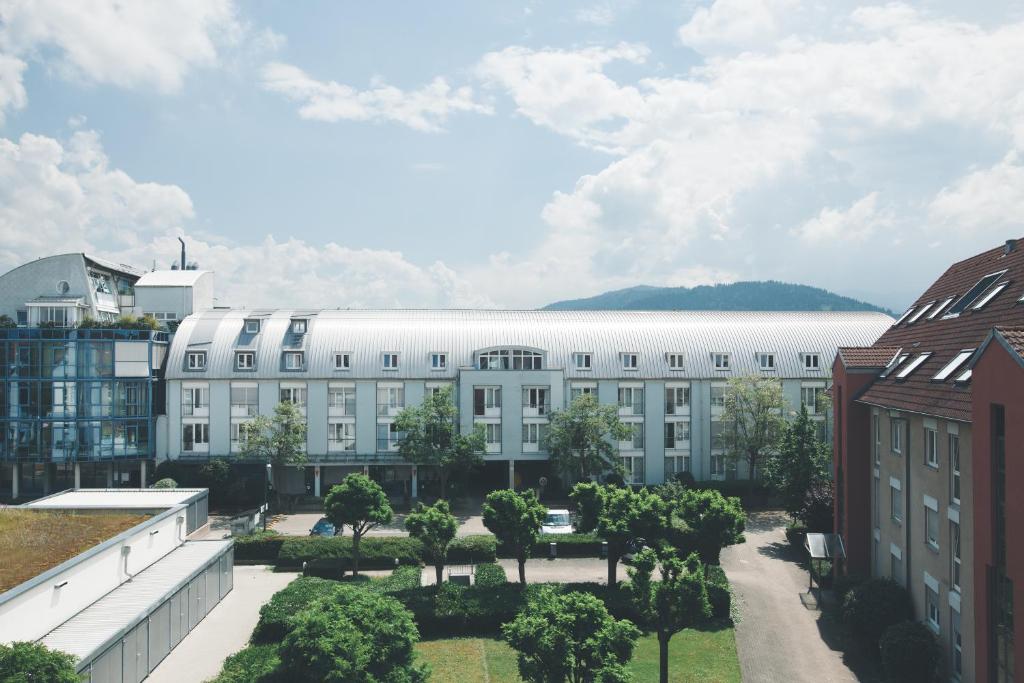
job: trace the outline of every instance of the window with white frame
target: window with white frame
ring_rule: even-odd
[[[631,423],[626,423],[630,430],[630,434],[623,443],[623,448],[635,450],[642,450],[644,447],[644,423],[640,422],[633,422]]]
[[[205,387],[184,387],[182,390],[182,416],[207,416],[209,413],[209,389]]]
[[[497,349],[482,352],[478,354],[478,369],[497,370],[540,370],[543,366],[543,357],[541,353],[529,350],[519,349]]]
[[[960,591],[962,562],[961,553],[961,540],[960,525],[958,521],[950,520],[951,580],[951,588],[958,592]]]
[[[474,416],[481,416],[494,415],[500,413],[501,403],[501,387],[474,387]]]
[[[716,371],[726,371],[730,369],[730,354],[726,353],[713,353],[712,356],[713,362],[713,366]]]
[[[901,482],[890,480],[890,517],[892,521],[899,523],[902,521],[903,513],[903,501],[900,483]]]
[[[523,423],[522,438],[525,447],[527,445],[533,447],[532,450],[538,450],[543,443],[548,431],[548,425],[541,423]]]
[[[433,384],[428,383],[425,389],[427,397],[433,397],[438,395],[447,390],[451,389],[452,385],[447,383]]]
[[[724,449],[725,445],[723,440],[724,424],[721,420],[713,420],[710,424],[710,446],[713,451],[720,451]]]
[[[340,352],[333,353],[334,365],[334,370],[351,370],[351,354]]]
[[[305,408],[307,404],[307,389],[303,386],[282,386],[280,389],[280,403],[289,403],[299,408]]]
[[[236,362],[235,365],[236,370],[252,370],[255,366],[255,352],[249,351],[237,351],[235,357]]]
[[[725,406],[725,400],[728,389],[728,385],[722,384],[712,384],[710,388],[710,404],[712,408],[721,408]]]
[[[620,356],[622,368],[625,370],[636,370],[638,367],[638,354],[634,353],[622,353]]]
[[[382,354],[382,368],[385,370],[397,370],[399,365],[399,357],[397,353],[386,352]]]
[[[669,450],[689,448],[690,436],[690,425],[689,421],[671,421],[665,423],[664,428],[665,442],[664,447]]]
[[[329,424],[328,439],[328,449],[334,451],[355,451],[355,424],[351,422],[336,422]]]
[[[933,587],[926,584],[925,589],[926,618],[929,626],[936,632],[940,632],[940,619],[939,596],[937,591]]]
[[[285,370],[295,371],[298,370],[302,370],[304,366],[304,353],[302,352],[289,351],[284,353],[284,360]]]
[[[938,468],[939,464],[938,445],[937,430],[934,428],[925,427],[924,432],[925,464],[933,468]]]
[[[207,357],[206,351],[189,351],[186,355],[186,366],[188,370],[205,370]]]
[[[352,386],[328,386],[328,406],[331,410],[332,414],[344,416],[354,416],[356,411],[356,389]]]
[[[691,471],[691,461],[689,455],[666,455],[665,460],[665,479],[670,480],[680,473]]]
[[[203,452],[208,451],[209,437],[209,424],[204,422],[202,423],[186,423],[182,425],[182,450],[185,452]]]
[[[821,397],[826,389],[821,386],[801,386],[801,402],[809,414],[814,415],[819,414],[819,405],[821,401]]]
[[[431,354],[431,370],[443,370],[447,368],[447,354],[445,353],[436,352]]]
[[[960,449],[959,448],[959,434],[949,434],[950,485],[950,496],[953,503],[959,506],[961,497]]]
[[[260,319],[246,319],[244,323],[244,330],[246,334],[258,334],[260,330]]]
[[[820,354],[816,353],[805,353],[803,356],[805,370],[814,371],[820,370]]]
[[[230,388],[231,413],[233,417],[252,417],[258,414],[258,388],[256,384],[248,385],[242,385],[232,384]]]
[[[44,306],[38,307],[39,315],[39,321],[40,325],[50,325],[62,327],[67,326],[69,321],[68,308],[64,307],[56,307]]]
[[[905,422],[900,419],[890,419],[891,445],[891,449],[892,453],[898,455],[902,453],[903,443],[903,435],[905,427]]]
[[[690,398],[690,390],[689,386],[668,386],[665,391],[665,410],[667,415],[684,414],[688,411]]]
[[[574,401],[578,398],[585,395],[596,397],[597,388],[593,385],[589,385],[575,384],[570,386],[570,401]]]
[[[248,440],[250,422],[242,421],[233,421],[230,426],[230,432],[231,448],[232,452],[238,452],[243,449]]]
[[[644,460],[643,456],[627,456],[621,458],[623,466],[623,478],[625,483],[633,485],[644,484]]]
[[[573,355],[575,370],[588,371],[592,369],[592,354],[588,352],[575,352]]]
[[[939,548],[939,514],[937,508],[937,503],[926,496],[924,504],[925,530],[925,543],[932,549],[937,551]]]
[[[758,353],[758,361],[760,370],[765,371],[775,371],[776,369],[775,354],[771,353]]]
[[[307,329],[307,319],[293,319],[291,322],[291,330],[293,334],[301,335],[306,333]]]
[[[875,465],[880,465],[881,439],[881,434],[880,417],[877,413],[872,415],[873,451],[873,457]]]
[[[950,668],[955,680],[959,680],[963,672],[962,634],[961,633],[961,614],[956,610],[950,607],[950,643],[951,647]]]
[[[377,395],[378,415],[390,415],[396,413],[405,407],[405,403],[404,386],[392,386],[384,385],[377,387]]]
[[[500,450],[501,440],[501,423],[488,423],[484,425],[485,433],[485,442],[488,450],[492,450],[496,448]]]
[[[643,387],[638,387],[628,386],[624,387],[620,386],[618,389],[618,404],[621,412],[633,415],[644,415],[644,391]]]
[[[685,357],[683,353],[677,353],[667,353],[667,360],[669,369],[675,371],[681,371],[685,369]]]
[[[710,467],[710,475],[714,478],[721,478],[725,476],[726,469],[725,466],[725,457],[721,454],[711,454],[709,463]]]
[[[401,438],[404,436],[397,428],[393,422],[388,422],[384,423],[378,423],[376,427],[377,431],[377,452],[393,452],[399,450]]]
[[[550,391],[549,387],[524,387],[522,391],[523,408],[537,415],[547,415],[550,411]]]

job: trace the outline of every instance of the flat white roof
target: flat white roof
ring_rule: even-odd
[[[135,284],[135,288],[148,286],[157,287],[182,287],[193,286],[198,279],[203,275],[212,271],[200,270],[160,270],[144,273]]]
[[[24,507],[43,508],[137,508],[143,509],[154,508],[166,508],[185,503],[208,489],[179,489],[84,489],[63,491],[25,504]]]
[[[144,617],[181,587],[191,577],[224,551],[233,542],[229,540],[188,541],[135,576],[132,580],[124,583],[46,635],[40,642],[50,648],[69,653],[81,661],[96,655],[116,637]]]

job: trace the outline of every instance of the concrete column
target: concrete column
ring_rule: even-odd
[[[369,465],[363,465],[363,473],[365,476],[369,476]]]
[[[417,466],[413,465],[411,468],[411,497],[413,501],[417,500],[418,496],[418,471]]]
[[[314,494],[317,498],[321,496],[321,466],[315,464],[314,469]]]
[[[108,462],[107,467],[107,471],[106,484],[107,488],[113,488],[114,482],[114,476],[113,478],[114,470],[114,466],[113,462]]]
[[[508,488],[513,489],[515,488],[515,463],[514,459],[509,459],[509,484]]]
[[[20,481],[20,466],[17,462],[12,465],[12,499],[16,499],[19,497]]]
[[[74,486],[75,490],[81,489],[81,472],[80,463],[75,462],[74,467]]]
[[[147,464],[145,460],[140,462],[140,488],[146,488],[147,474]]]

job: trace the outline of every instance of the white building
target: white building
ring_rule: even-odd
[[[214,272],[194,269],[150,271],[142,275],[135,284],[135,303],[133,311],[136,316],[150,315],[164,323],[179,321],[196,312],[212,309],[214,298]]]
[[[177,459],[239,455],[239,426],[256,414],[271,414],[278,401],[292,401],[306,415],[308,467],[289,469],[288,491],[321,494],[351,471],[374,471],[393,491],[416,496],[418,484],[430,476],[400,459],[393,422],[401,408],[419,403],[427,391],[450,385],[456,393],[463,431],[481,422],[487,433],[487,465],[480,481],[531,486],[548,471],[541,445],[551,410],[564,408],[577,393],[594,393],[601,403],[618,404],[621,418],[634,426],[633,438],[618,445],[625,469],[633,483],[658,483],[687,469],[700,481],[745,475],[732,469],[713,444],[728,378],[757,373],[781,379],[786,398],[794,409],[803,402],[825,422],[815,402],[829,384],[830,361],[840,346],[869,345],[893,323],[889,316],[877,313],[508,311],[468,310],[312,311],[210,310],[185,318],[173,339],[165,371],[167,394],[166,457]]]

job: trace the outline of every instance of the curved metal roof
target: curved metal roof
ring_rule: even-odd
[[[187,317],[179,326],[170,348],[166,376],[170,379],[314,378],[319,379],[440,379],[456,377],[458,370],[473,367],[477,351],[494,348],[528,348],[544,350],[546,369],[563,368],[568,378],[719,378],[758,371],[757,352],[775,352],[777,376],[814,378],[826,374],[839,346],[870,346],[894,321],[889,315],[871,312],[558,311],[527,310],[284,310],[268,311],[215,309]],[[305,371],[285,371],[280,357],[287,349],[305,352]],[[234,371],[234,351],[256,351],[256,372]],[[184,370],[187,350],[207,350],[207,369],[200,372]],[[731,354],[731,372],[716,372],[711,361],[714,351]],[[575,370],[573,352],[592,352],[592,370]],[[802,353],[821,353],[821,371],[808,371],[803,368]],[[334,370],[333,353],[350,352],[352,367],[347,371]],[[666,353],[685,353],[686,362],[684,371],[669,370]],[[400,354],[398,370],[382,370],[381,354],[387,351]],[[638,353],[638,370],[623,371],[620,358],[622,352]],[[430,370],[430,353],[448,353],[446,370]],[[306,335],[292,335],[289,322],[295,318],[308,319]],[[260,319],[259,334],[244,334],[245,319]]]

